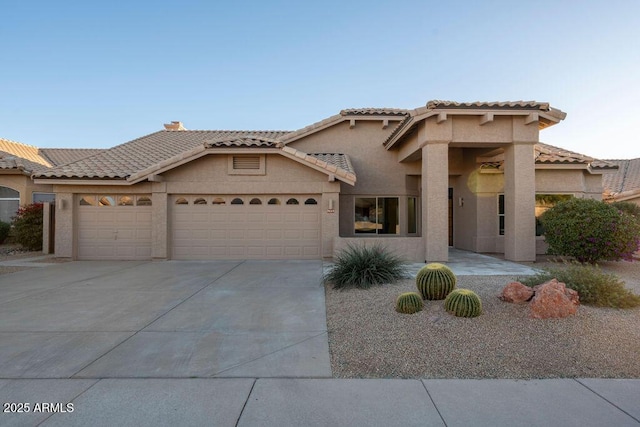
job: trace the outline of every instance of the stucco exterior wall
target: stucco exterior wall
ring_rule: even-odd
[[[420,175],[420,162],[398,163],[394,153],[387,151],[382,144],[393,128],[392,123],[386,129],[382,129],[382,121],[364,121],[357,121],[354,128],[350,128],[348,122],[343,122],[312,135],[290,143],[291,147],[310,153],[336,152],[349,155],[357,176],[357,181],[354,187],[342,185],[342,194],[362,195],[367,194],[375,195],[396,194],[406,187],[406,175]]]
[[[35,184],[29,176],[21,174],[0,174],[0,186],[8,187],[17,191],[20,193],[20,206],[33,203],[33,192],[53,193],[53,186],[45,184]]]

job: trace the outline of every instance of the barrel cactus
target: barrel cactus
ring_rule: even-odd
[[[472,291],[468,289],[454,289],[446,298],[444,304],[446,310],[458,317],[478,317],[482,312],[482,304],[480,298]]]
[[[414,292],[407,292],[399,295],[396,301],[396,311],[407,314],[412,314],[422,310],[423,308],[423,302],[421,297],[418,293]]]
[[[451,269],[444,265],[439,263],[430,263],[420,269],[416,277],[416,285],[421,294],[423,299],[430,300],[442,300],[455,288],[457,279]]]

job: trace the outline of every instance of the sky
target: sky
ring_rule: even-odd
[[[640,0],[439,1],[421,0],[263,1],[166,0],[55,1],[7,0],[2,6],[0,82],[0,137],[41,147],[108,148],[162,129],[165,122],[182,121],[187,129],[295,130],[337,114],[341,109],[367,107],[418,108],[435,99],[462,102],[536,100],[568,113],[564,122],[540,132],[542,142],[603,159],[640,157],[640,141],[636,125],[640,119]]]

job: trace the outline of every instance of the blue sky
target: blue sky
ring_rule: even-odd
[[[563,123],[541,132],[541,141],[601,158],[640,158],[640,142],[636,124],[640,115],[640,1],[461,1],[232,1],[44,1],[5,1],[0,36],[3,54],[0,69],[0,137],[44,147],[109,147],[163,129],[161,124],[180,119],[188,129],[297,129],[333,115],[344,108],[369,107],[417,108],[429,100],[478,101],[534,100],[547,102],[569,114]]]

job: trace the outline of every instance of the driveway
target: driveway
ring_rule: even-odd
[[[60,264],[0,276],[0,378],[143,378],[266,377],[331,377],[328,346],[321,261],[167,261],[163,262],[76,262]]]

